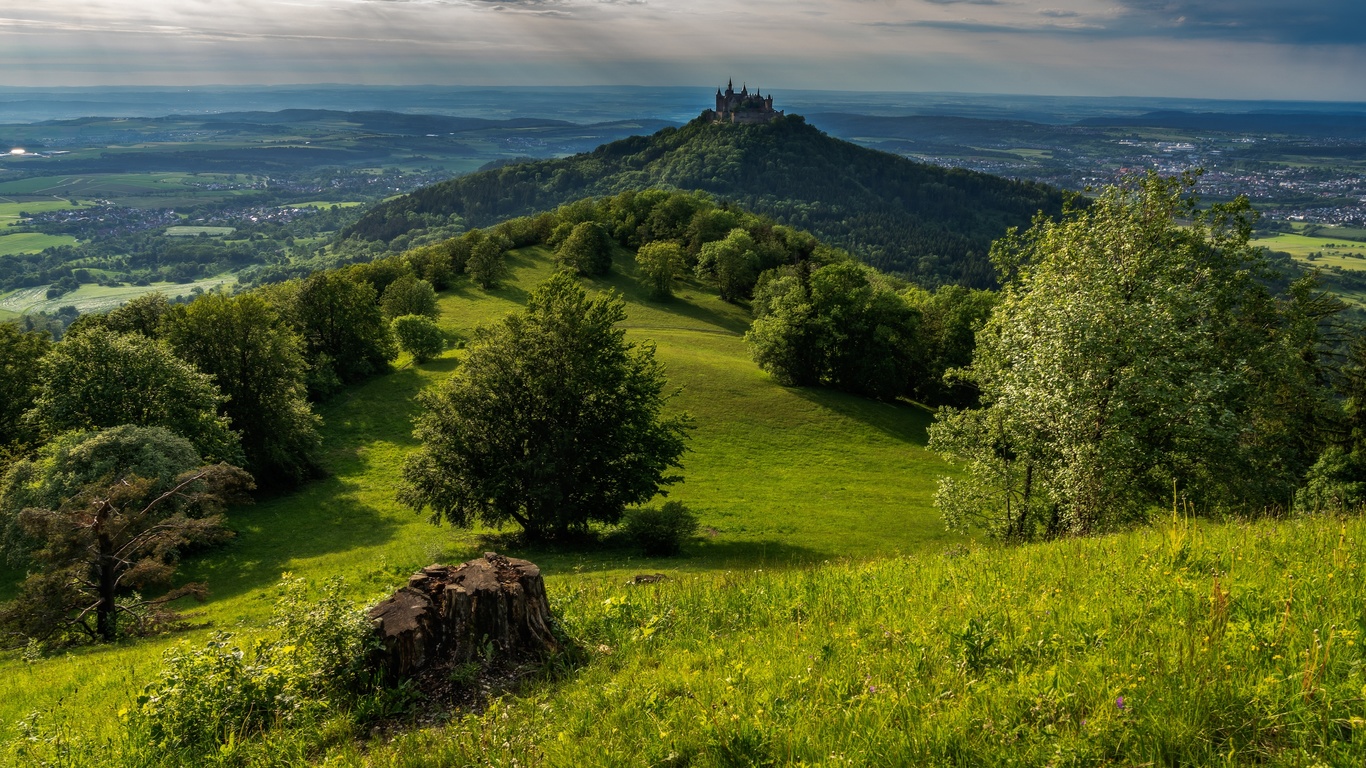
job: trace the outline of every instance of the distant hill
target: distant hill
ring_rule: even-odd
[[[1366,138],[1366,113],[1255,112],[1241,113],[1191,112],[1179,111],[1158,111],[1137,116],[1097,117],[1080,120],[1075,125],[1101,127],[1154,127],[1239,133],[1259,133],[1314,137]]]
[[[966,170],[940,168],[833,139],[795,114],[760,126],[713,125],[698,119],[684,126],[612,142],[591,152],[560,159],[512,164],[433,185],[375,207],[344,234],[363,239],[388,241],[410,230],[425,215],[460,215],[470,226],[484,226],[506,218],[549,208],[586,196],[657,187],[704,191],[811,232],[849,250],[873,266],[930,284],[955,283],[982,287],[994,283],[994,272],[986,256],[992,241],[1012,226],[1026,227],[1039,209],[1053,216],[1061,210],[1063,192],[1040,184],[1014,181]]]

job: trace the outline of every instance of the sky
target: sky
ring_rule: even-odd
[[[710,0],[0,0],[0,77],[5,85],[58,86],[354,83],[361,84],[713,86],[731,77],[769,91],[811,89],[1366,101],[1366,0]]]

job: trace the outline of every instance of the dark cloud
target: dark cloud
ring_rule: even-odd
[[[1366,0],[1116,0],[1118,13],[1095,15],[1068,10],[1042,9],[1036,15],[1059,22],[1013,23],[1001,18],[873,22],[872,26],[930,28],[972,33],[997,34],[1058,34],[1104,38],[1159,37],[1198,40],[1204,39],[1294,45],[1355,45],[1366,43]],[[937,4],[1003,4],[998,0],[922,0]]]
[[[1127,12],[1116,20],[1118,27],[1138,31],[1163,32],[1172,36],[1228,39],[1295,44],[1356,44],[1366,42],[1366,2],[1354,0],[1116,0]]]

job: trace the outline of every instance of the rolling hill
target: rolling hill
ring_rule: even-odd
[[[461,216],[469,226],[482,226],[584,197],[655,187],[702,191],[811,232],[826,241],[845,248],[869,264],[928,285],[955,283],[977,287],[992,286],[996,277],[987,257],[991,242],[1012,226],[1027,227],[1035,212],[1059,213],[1064,196],[1060,191],[1034,183],[1013,181],[976,172],[936,167],[833,139],[795,114],[763,125],[713,125],[699,118],[683,127],[620,140],[572,157],[514,164],[442,182],[376,206],[344,233],[349,237],[388,241],[412,229],[416,218],[433,215]]]

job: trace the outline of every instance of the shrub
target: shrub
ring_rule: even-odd
[[[432,319],[423,315],[410,314],[393,318],[392,329],[401,349],[411,354],[417,363],[423,363],[439,355],[445,346],[445,339],[440,329]]]
[[[166,652],[160,678],[147,686],[129,722],[135,739],[160,750],[217,751],[220,746],[260,734],[279,726],[293,727],[319,723],[327,714],[345,709],[375,688],[367,658],[374,640],[366,612],[341,596],[342,580],[329,580],[320,599],[309,600],[305,580],[285,576],[274,623],[280,636],[256,641],[245,653],[230,634],[219,632],[200,650],[182,644]]]
[[[645,554],[651,556],[672,556],[680,553],[683,543],[696,534],[698,527],[698,517],[679,501],[669,501],[658,507],[649,507],[632,510],[626,514],[623,529],[628,538],[643,549]]]

